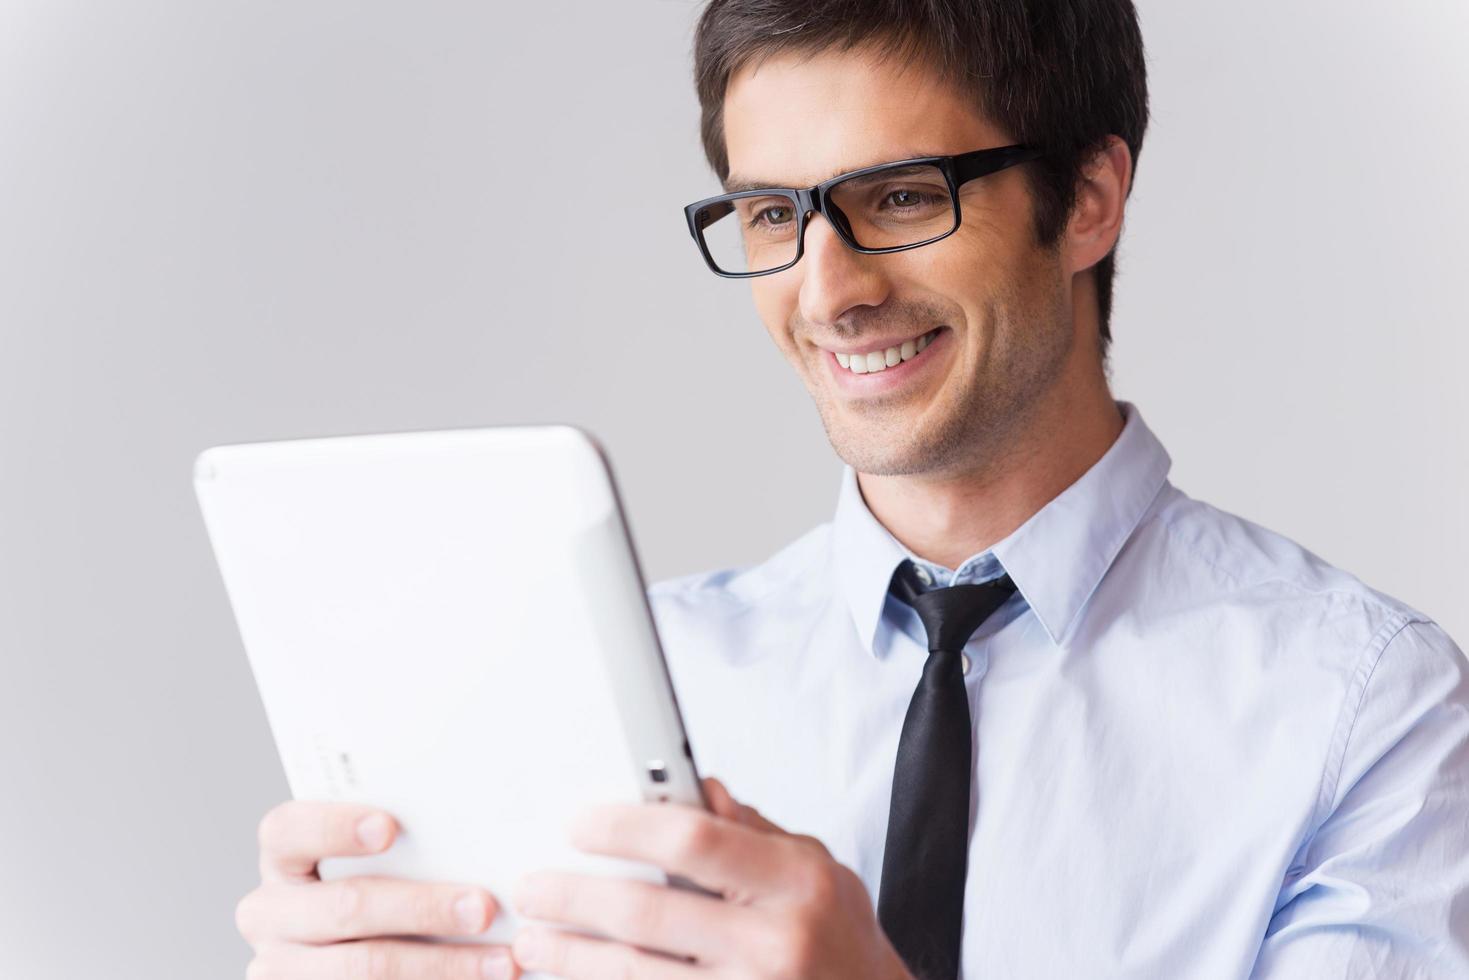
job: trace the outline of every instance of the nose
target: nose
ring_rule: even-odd
[[[879,267],[884,256],[859,254],[844,244],[824,216],[814,213],[805,230],[803,257],[795,268],[801,272],[799,303],[802,315],[808,322],[821,326],[833,325],[855,308],[865,306],[877,307],[887,299],[891,289],[889,281]]]

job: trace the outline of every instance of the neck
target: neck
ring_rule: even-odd
[[[952,569],[1006,537],[1085,473],[1105,454],[1122,430],[1124,419],[1111,395],[1099,366],[1093,375],[1089,371],[1080,378],[1060,377],[1047,396],[1002,446],[991,447],[981,462],[960,471],[892,476],[858,475],[858,483],[869,510],[904,546],[921,558]]]

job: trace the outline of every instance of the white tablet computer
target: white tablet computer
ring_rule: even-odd
[[[401,838],[383,855],[323,862],[323,878],[368,873],[485,885],[507,905],[515,879],[528,870],[548,868],[614,873],[662,882],[662,873],[644,865],[581,854],[566,841],[568,820],[592,802],[668,801],[703,806],[702,794],[646,599],[645,588],[605,457],[591,437],[572,426],[536,426],[372,435],[215,447],[198,456],[194,479],[201,510],[291,790],[296,798],[361,802],[386,808],[401,822]],[[506,941],[516,926],[507,908],[482,940]]]

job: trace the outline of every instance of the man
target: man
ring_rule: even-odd
[[[1105,381],[1113,260],[1147,117],[1142,44],[1129,0],[712,1],[701,20],[695,48],[705,148],[728,193],[689,206],[689,228],[714,271],[749,278],[759,316],[810,392],[845,470],[835,516],[758,566],[659,583],[650,592],[698,759],[769,817],[708,782],[713,815],[677,807],[611,807],[586,815],[576,839],[587,850],[647,860],[723,893],[723,900],[642,884],[549,873],[529,876],[516,895],[390,880],[316,881],[320,857],[382,850],[396,833],[391,816],[360,807],[292,803],[261,823],[263,884],[238,909],[258,977],[499,977],[534,968],[573,978],[801,977],[805,978],[1000,977],[1296,978],[1469,976],[1469,675],[1462,654],[1434,623],[1274,534],[1188,498],[1167,481],[1169,458],[1133,406],[1113,400]],[[533,916],[613,937],[527,927],[509,950],[403,940],[482,932],[503,900]]]

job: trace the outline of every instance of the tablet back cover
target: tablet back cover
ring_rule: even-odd
[[[371,803],[397,815],[404,833],[385,855],[323,862],[322,877],[375,873],[486,885],[506,904],[519,874],[544,866],[663,880],[661,873],[642,865],[580,854],[567,845],[566,822],[591,801],[641,801],[640,776],[630,757],[608,672],[609,645],[576,584],[586,542],[616,537],[588,532],[620,520],[614,494],[597,450],[584,433],[571,427],[551,426],[379,435],[218,447],[199,455],[194,476],[201,509],[294,797]],[[508,909],[482,939],[502,940],[514,933]]]

